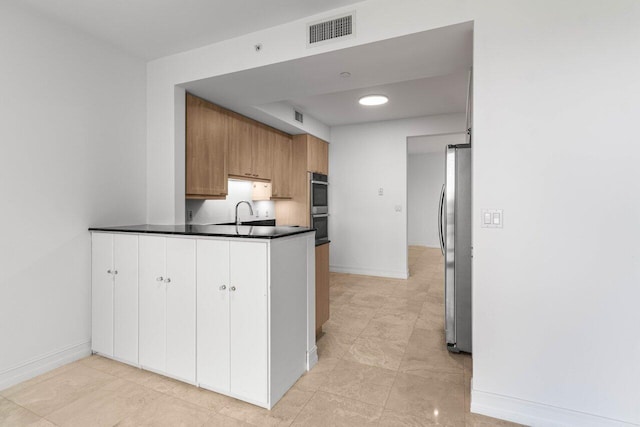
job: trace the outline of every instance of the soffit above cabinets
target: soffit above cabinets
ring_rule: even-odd
[[[188,91],[222,106],[292,134],[310,133],[295,120],[295,109],[305,114],[305,123],[312,117],[327,126],[331,126],[460,112],[465,112],[469,69],[472,64],[473,36],[473,22],[468,22],[306,57],[182,84]],[[358,104],[359,97],[372,93],[388,95],[389,103],[383,106],[367,108]],[[340,76],[348,71],[349,77]]]

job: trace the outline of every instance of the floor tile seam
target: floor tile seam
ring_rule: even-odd
[[[319,390],[320,389],[316,389],[308,400],[303,404],[298,412],[289,425],[293,425],[296,421],[300,415],[304,410],[307,406],[313,399],[317,394]]]
[[[41,415],[34,412],[14,401],[9,399],[14,403],[35,414],[40,418],[44,418],[48,421],[54,423],[48,417],[54,413],[59,411],[73,404],[90,393],[92,393],[102,389],[102,388],[106,387],[109,383],[107,383],[87,393],[86,392],[80,395],[76,398],[70,401],[61,407],[57,408],[45,415]],[[56,375],[50,378],[58,377]],[[115,375],[114,378],[118,378]],[[53,423],[56,425],[58,424]],[[98,371],[101,372],[103,371]]]
[[[362,404],[371,407],[375,408],[379,408],[380,406],[351,397],[347,397],[339,394],[328,391],[322,390],[318,390],[318,392],[331,395],[340,399],[343,399]],[[380,415],[379,418],[381,417],[384,410],[384,408],[380,411]]]
[[[22,405],[17,402],[14,401],[9,398],[2,396],[2,397],[20,408],[25,410],[36,417],[40,419],[45,418],[45,417],[36,413]]]
[[[383,408],[382,414],[385,410],[387,410],[387,406],[389,398],[394,387],[399,373],[399,370],[396,370],[394,377],[394,379],[384,402],[382,406]],[[381,414],[381,418],[382,420],[382,416]]]
[[[42,379],[33,383],[26,387],[27,389],[59,376],[74,368],[70,368],[64,370],[61,372]],[[32,381],[51,372],[49,371],[35,377],[22,382],[15,385],[4,390],[0,391],[0,396],[12,401],[5,393],[7,391],[16,386],[18,386],[25,382]],[[84,366],[90,368],[90,367],[83,364],[81,359],[77,362],[79,362]],[[67,365],[63,365],[53,370],[57,369]],[[75,362],[70,362],[73,363]]]
[[[66,408],[72,405],[84,397],[92,393],[104,390],[107,386],[116,381],[110,381],[95,389],[89,392],[84,394],[65,405],[53,411],[46,416],[42,417],[56,426],[60,426],[49,418],[53,414]],[[115,425],[116,425],[124,419],[132,415],[137,410],[131,409],[127,411],[126,415],[119,420]],[[119,379],[141,386],[143,385],[111,375],[112,376],[117,379]],[[105,390],[112,394],[116,394],[119,392],[116,390]],[[99,371],[105,373],[107,372]]]
[[[386,399],[383,407],[383,411],[385,410],[392,390],[395,385],[398,376],[400,372],[400,367],[402,366],[402,362],[406,353],[406,352],[409,345],[408,342],[404,347],[402,354],[400,358],[400,364],[398,365],[398,369],[396,369],[396,372],[392,386],[389,390],[389,392]],[[412,328],[412,335],[415,329],[415,323],[417,322],[417,318],[414,322],[414,326]]]
[[[61,425],[56,423],[50,419],[46,417],[41,417],[41,420],[44,420],[52,424],[52,425],[57,427]]]

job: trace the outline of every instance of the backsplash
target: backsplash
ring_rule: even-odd
[[[275,203],[272,201],[251,201],[253,192],[252,182],[235,180],[228,180],[228,194],[226,200],[194,200],[190,199],[186,200],[186,222],[189,224],[212,224],[232,222],[235,220],[235,208],[237,203],[244,200],[250,202],[253,208],[254,216],[250,215],[248,207],[244,204],[239,207],[239,217],[241,221],[269,219],[275,219]],[[190,220],[189,212],[193,213]]]

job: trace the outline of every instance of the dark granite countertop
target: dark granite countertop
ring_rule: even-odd
[[[233,225],[160,225],[143,224],[139,225],[116,226],[98,227],[91,227],[88,231],[118,232],[122,232],[146,234],[159,234],[180,235],[203,236],[231,237],[269,239],[284,237],[314,231],[314,229],[302,227],[269,226]]]

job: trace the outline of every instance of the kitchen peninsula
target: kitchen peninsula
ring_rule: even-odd
[[[310,369],[317,361],[315,342],[315,230],[302,227],[277,227],[218,225],[135,225],[129,226],[92,228],[92,349],[95,353],[270,409],[306,370]]]

